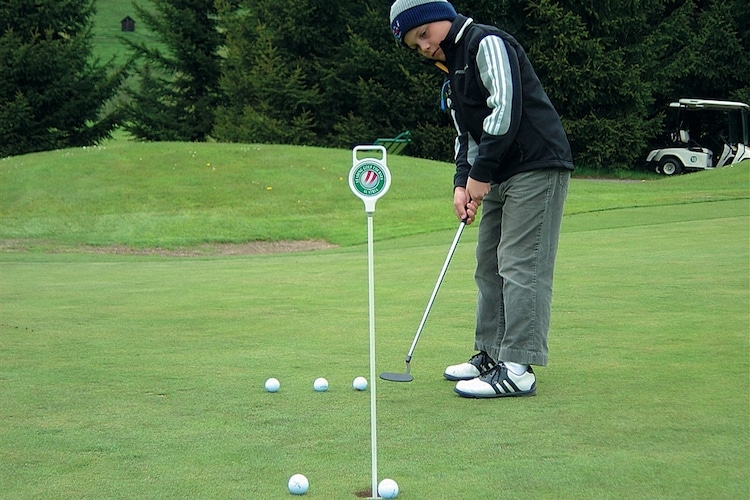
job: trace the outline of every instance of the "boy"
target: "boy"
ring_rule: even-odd
[[[455,392],[464,397],[481,398],[535,395],[536,378],[530,365],[547,365],[553,272],[564,204],[573,163],[571,151],[559,117],[546,94],[523,49],[513,37],[495,27],[478,24],[457,12],[447,0],[397,0],[392,5],[390,15],[392,33],[398,42],[448,70],[451,114],[457,129],[454,186],[454,210],[459,219],[472,223],[481,204],[483,211],[478,232],[475,279],[478,289],[474,349],[479,352],[464,363],[447,367],[443,377],[456,382]]]

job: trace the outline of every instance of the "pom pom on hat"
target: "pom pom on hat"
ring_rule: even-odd
[[[453,6],[446,0],[397,0],[391,5],[390,16],[390,24],[393,35],[400,44],[404,43],[403,38],[409,31],[415,28],[428,23],[445,20],[453,21],[457,14]]]

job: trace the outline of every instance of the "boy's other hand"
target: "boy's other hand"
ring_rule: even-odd
[[[477,206],[480,206],[484,197],[489,193],[491,187],[489,182],[481,182],[469,177],[467,182],[466,191],[468,195],[470,201],[475,202]]]

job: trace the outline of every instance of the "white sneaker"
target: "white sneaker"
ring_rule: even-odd
[[[444,377],[449,380],[456,381],[474,379],[495,366],[495,362],[486,352],[482,351],[471,357],[468,362],[449,366],[444,370]]]
[[[530,366],[523,375],[516,375],[507,369],[504,364],[499,363],[487,372],[478,377],[471,380],[458,381],[454,391],[463,397],[476,398],[487,398],[521,396],[530,396],[534,395],[536,391],[535,382],[535,376]]]

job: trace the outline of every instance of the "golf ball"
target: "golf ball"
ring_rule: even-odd
[[[353,380],[353,381],[352,385],[354,389],[359,391],[363,391],[367,389],[368,383],[365,377],[359,376]]]
[[[313,386],[314,390],[318,392],[323,392],[328,390],[328,381],[324,378],[320,377],[322,378],[319,378],[315,379]]]
[[[278,391],[280,387],[280,383],[278,379],[272,377],[272,378],[267,379],[264,386],[266,390],[267,391],[273,393],[277,392]]]
[[[378,495],[383,498],[388,499],[395,498],[398,496],[399,490],[398,484],[392,479],[386,478],[381,481],[378,485]]]
[[[302,474],[295,474],[291,476],[288,482],[288,488],[290,492],[295,495],[301,495],[305,494],[308,490],[309,486],[309,482],[307,478]]]

